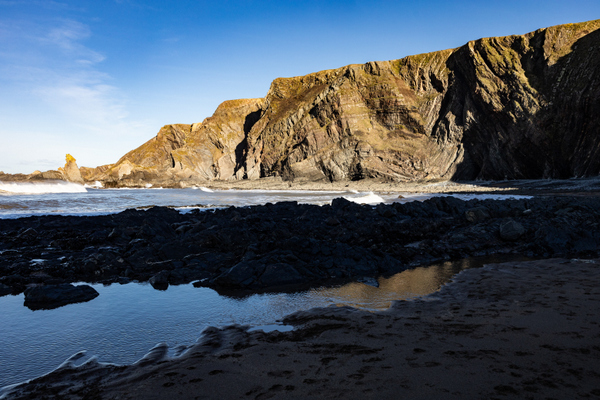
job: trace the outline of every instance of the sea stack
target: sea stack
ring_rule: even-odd
[[[83,184],[84,182],[79,169],[76,163],[76,159],[70,154],[66,154],[66,163],[64,167],[61,172],[63,173],[65,180],[76,183]]]

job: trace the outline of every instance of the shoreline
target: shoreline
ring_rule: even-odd
[[[52,395],[67,399],[93,398],[108,399],[155,399],[173,397],[185,399],[202,398],[389,398],[408,397],[412,399],[441,398],[453,399],[476,398],[535,398],[596,397],[600,392],[598,382],[600,366],[599,326],[600,276],[599,260],[550,259],[545,260],[487,265],[482,268],[463,271],[436,293],[410,301],[397,301],[386,311],[372,313],[347,307],[314,309],[289,315],[282,322],[296,327],[293,331],[264,333],[239,326],[207,329],[199,341],[178,358],[168,359],[164,347],[158,346],[139,362],[128,366],[103,365],[91,361],[79,367],[66,366],[45,376],[14,388],[8,399],[30,399]]]
[[[125,181],[98,189],[137,189],[160,188],[170,189],[204,187],[213,190],[283,190],[330,191],[349,191],[391,193],[438,193],[442,194],[463,193],[483,194],[487,193],[525,195],[579,195],[596,196],[600,195],[600,177],[573,178],[567,179],[532,179],[497,181],[423,181],[405,182],[387,181],[379,179],[365,179],[354,181],[309,181],[305,180],[285,181],[278,177],[268,177],[255,180],[222,180],[200,181],[195,180],[169,181],[160,181],[147,188],[146,183],[132,184]],[[13,184],[33,184],[72,183],[64,180],[50,180],[17,181],[5,180],[0,183]],[[90,181],[85,183],[94,189],[95,181]]]
[[[0,220],[0,249],[7,264],[0,267],[0,289],[17,294],[31,287],[52,287],[75,281],[100,282],[147,281],[161,291],[170,285],[205,279],[200,286],[254,290],[391,272],[434,261],[503,253],[539,256],[547,260],[507,264],[502,267],[486,267],[480,275],[461,274],[436,297],[396,303],[387,313],[368,313],[349,308],[309,310],[286,317],[282,323],[299,326],[295,331],[267,334],[238,326],[208,329],[198,344],[179,360],[165,360],[166,348],[158,347],[133,366],[102,366],[92,361],[79,368],[67,367],[20,387],[23,399],[59,393],[66,398],[158,398],[166,396],[192,398],[200,393],[217,393],[227,398],[313,397],[336,398],[394,397],[395,392],[411,397],[494,398],[507,395],[536,398],[540,392],[550,397],[581,387],[581,397],[598,395],[600,389],[589,386],[598,377],[586,365],[600,361],[598,341],[597,308],[590,311],[599,296],[598,260],[586,262],[571,259],[597,259],[600,238],[597,234],[600,200],[592,196],[558,197],[540,196],[529,199],[465,201],[446,196],[422,201],[365,207],[339,198],[323,208],[291,202],[182,215],[163,206],[100,217],[34,217],[21,220]],[[448,377],[467,370],[479,391],[467,391]],[[44,265],[27,263],[45,252]],[[564,340],[581,343],[580,347],[565,347]],[[526,368],[538,362],[535,377]],[[485,380],[477,376],[479,371],[486,371]],[[528,340],[534,352],[521,344]]]
[[[597,256],[600,239],[595,233],[600,212],[600,201],[596,198],[545,197],[498,200],[461,200],[448,195],[419,202],[398,202],[374,206],[357,204],[342,198],[334,199],[331,205],[321,206],[284,202],[238,208],[224,208],[208,213],[195,210],[184,214],[166,207],[154,207],[143,210],[130,209],[119,213],[101,216],[38,216],[19,219],[0,219],[0,248],[5,262],[0,267],[0,294],[36,292],[36,307],[45,307],[43,298],[51,293],[68,292],[71,282],[111,282],[148,281],[155,289],[165,290],[170,284],[193,283],[219,290],[237,289],[256,291],[315,284],[396,273],[411,267],[443,261],[502,253],[520,254],[532,258],[548,258],[554,256]],[[32,264],[31,259],[44,261]]]

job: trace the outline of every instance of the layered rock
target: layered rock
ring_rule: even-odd
[[[541,29],[530,34],[475,40],[455,49],[406,57],[399,60],[353,65],[299,77],[275,79],[264,99],[228,101],[220,105],[213,116],[196,125],[165,125],[156,137],[122,157],[116,164],[85,171],[84,178],[133,185],[156,182],[167,183],[246,179],[279,176],[285,179],[326,180],[332,181],[377,178],[399,181],[450,179],[560,178],[597,175],[600,171],[599,143],[600,87],[600,20]]]
[[[83,184],[83,179],[79,169],[76,163],[76,159],[72,155],[68,154],[66,156],[66,163],[63,169],[59,168],[59,172],[63,174],[65,180],[76,183],[80,183]]]
[[[250,129],[260,117],[263,99],[243,99],[223,102],[217,109],[212,117],[206,118],[203,122],[190,125],[180,124],[164,126],[156,136],[138,148],[126,154],[116,164],[84,170],[85,180],[100,180],[111,183],[135,185],[150,182],[165,184],[175,184],[181,181],[203,181],[217,179],[223,180],[243,178],[246,137]]]

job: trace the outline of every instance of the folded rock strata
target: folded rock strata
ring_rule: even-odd
[[[556,26],[523,35],[478,39],[455,49],[405,57],[398,60],[353,65],[298,77],[274,79],[265,98],[227,101],[221,104],[212,117],[193,125],[177,124],[164,126],[154,138],[123,156],[117,163],[96,168],[82,168],[82,175],[87,181],[99,180],[115,185],[174,184],[216,180],[256,179],[275,175],[288,180],[324,180],[337,181],[376,178],[397,181],[451,179],[560,178],[597,175],[600,171],[599,143],[600,87],[600,20]]]

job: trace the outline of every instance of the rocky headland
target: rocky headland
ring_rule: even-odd
[[[165,125],[157,135],[113,164],[80,170],[86,181],[102,181],[107,186],[143,186],[147,184],[176,187],[216,181],[236,181],[275,177],[291,182],[337,182],[372,178],[398,182],[447,180],[567,178],[598,175],[600,171],[599,145],[600,109],[600,20],[541,29],[529,34],[479,39],[458,48],[406,57],[398,60],[353,65],[297,77],[275,79],[265,98],[227,101],[221,104],[212,116],[200,123]]]
[[[24,175],[0,174],[0,180],[61,179],[77,182],[102,182],[105,187],[142,187],[146,186],[183,187],[210,182],[234,182],[276,177],[289,182],[338,182],[376,179],[392,182],[422,182],[448,180],[558,179],[593,176],[600,174],[599,140],[600,114],[600,20],[550,27],[526,34],[474,40],[458,48],[406,57],[402,59],[353,65],[297,77],[275,79],[264,98],[225,101],[202,123],[165,125],[154,138],[126,154],[115,163],[92,168],[82,167],[76,172],[69,155],[63,169]]]

